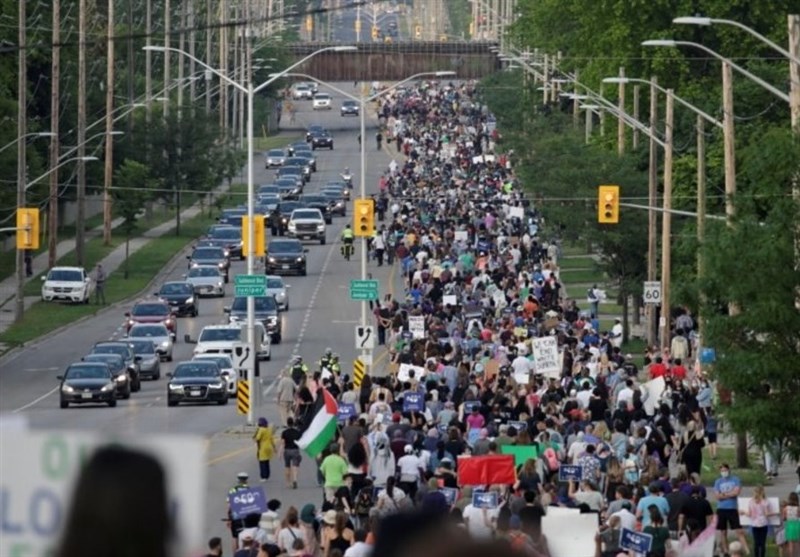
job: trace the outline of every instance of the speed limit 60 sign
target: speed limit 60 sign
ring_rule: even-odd
[[[661,293],[661,283],[658,281],[645,281],[644,284],[644,304],[660,304],[662,300]]]

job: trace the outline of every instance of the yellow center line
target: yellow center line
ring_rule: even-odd
[[[212,466],[218,463],[229,459],[247,452],[253,451],[251,446],[247,446],[236,450],[230,451],[212,459],[207,462],[207,466]]]

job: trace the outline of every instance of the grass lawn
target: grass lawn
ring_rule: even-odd
[[[254,138],[254,151],[264,151],[272,149],[284,148],[288,145],[304,139],[304,136],[284,135],[275,135],[277,136],[259,137]],[[255,153],[256,158],[258,158],[259,154]]]
[[[576,269],[592,269],[596,268],[597,263],[595,259],[589,256],[579,256],[581,257],[563,258],[559,259],[559,267],[562,273],[567,270]]]
[[[731,467],[731,474],[738,476],[744,486],[764,485],[768,482],[760,463],[760,456],[755,453],[749,453],[750,467],[742,469],[733,467],[736,460],[734,447],[718,447],[717,457],[716,460],[712,460],[706,447],[703,452],[703,457],[701,477],[703,485],[707,486],[712,485],[719,476],[718,466],[724,463],[728,463]]]
[[[607,279],[601,271],[592,269],[586,270],[576,270],[562,269],[559,276],[562,282],[568,285],[575,283],[589,283],[601,285]]]

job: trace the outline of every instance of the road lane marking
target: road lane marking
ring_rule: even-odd
[[[11,412],[14,414],[19,413],[35,405],[41,401],[47,398],[58,391],[60,387],[57,386],[43,395],[28,403],[23,406],[16,409]]]
[[[23,371],[30,372],[48,372],[57,371],[61,368],[57,367],[49,367],[45,368],[27,368]]]
[[[208,461],[207,462],[207,466],[212,466],[218,463],[223,461],[245,453],[252,451],[252,447],[249,446],[241,448],[223,454]]]

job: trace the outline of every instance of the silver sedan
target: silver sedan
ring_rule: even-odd
[[[199,296],[210,296],[225,297],[225,278],[223,274],[217,266],[209,265],[201,265],[189,269],[188,273],[184,276],[185,280],[193,286],[195,293]]]
[[[174,340],[173,335],[164,324],[140,323],[132,326],[128,333],[128,341],[149,340],[155,345],[156,351],[163,360],[172,361]]]
[[[289,296],[288,289],[290,285],[286,284],[281,276],[271,275],[266,275],[266,296],[274,296],[279,311],[288,311],[289,307]]]

